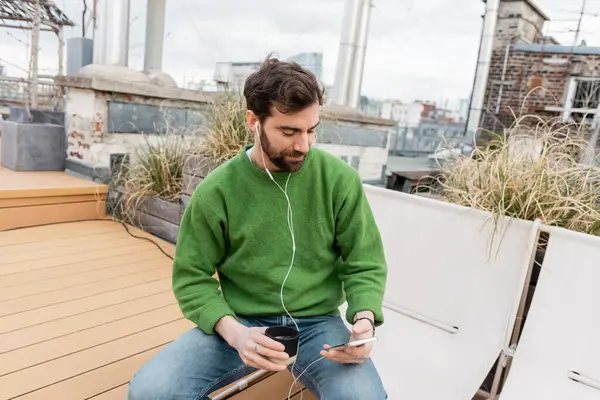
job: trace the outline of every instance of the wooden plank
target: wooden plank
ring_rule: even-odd
[[[53,171],[28,171],[26,172],[14,171],[0,167],[0,198],[23,198],[47,196],[57,196],[90,194],[101,193],[107,193],[108,189],[108,185],[100,184],[73,176],[63,172]]]
[[[24,395],[18,398],[20,400],[77,400],[93,398],[97,400],[99,398],[103,400],[124,400],[122,398],[94,396],[104,392],[108,396],[111,392],[105,392],[107,388],[115,388],[123,385],[127,389],[127,383],[132,379],[135,372],[144,364],[157,354],[165,346],[160,346],[141,353],[118,361],[99,368],[70,378],[52,385]],[[128,391],[121,389],[121,392],[117,391],[117,394]]]
[[[104,237],[99,237],[92,239],[88,237],[86,242],[76,245],[67,246],[60,248],[51,248],[39,250],[27,250],[23,252],[16,253],[3,256],[0,262],[0,270],[6,264],[22,263],[26,261],[31,261],[55,257],[59,254],[65,261],[69,260],[71,255],[100,249],[106,249],[118,247],[129,244],[138,243],[142,243],[136,240],[132,241],[130,236],[123,230],[123,232],[113,233]]]
[[[21,244],[45,242],[51,240],[64,238],[65,239],[76,237],[81,237],[97,233],[101,233],[112,232],[119,224],[109,219],[101,221],[69,222],[60,224],[48,225],[29,228],[25,228],[8,232],[0,232],[0,248]]]
[[[33,206],[57,204],[62,204],[84,202],[106,200],[108,194],[104,193],[98,194],[81,194],[58,196],[34,197],[4,198],[5,199],[0,198],[0,208],[24,207]]]
[[[38,198],[43,197],[76,196],[74,195],[90,195],[97,196],[108,193],[108,185],[96,184],[87,181],[83,181],[84,183],[80,186],[65,187],[60,183],[46,183],[44,188],[40,186],[20,189],[18,188],[8,188],[4,185],[0,191],[0,199]],[[5,183],[2,179],[0,179],[0,184]]]
[[[2,317],[0,317],[0,333],[13,331],[55,320],[103,308],[128,301],[170,291],[171,287],[165,280],[157,282],[161,284],[147,285],[139,286],[116,292],[111,292],[63,303]]]
[[[0,315],[8,315],[50,305],[63,303],[64,302],[87,297],[102,293],[108,293],[127,288],[148,284],[152,284],[166,279],[170,281],[171,273],[170,269],[164,268],[116,278],[109,280],[74,287],[58,291],[36,295],[4,302],[0,302]]]
[[[110,248],[104,248],[92,251],[82,252],[72,255],[66,260],[62,255],[58,255],[38,260],[33,260],[20,263],[4,265],[0,267],[0,275],[6,275],[15,273],[19,273],[27,271],[33,271],[48,268],[94,260],[99,260],[114,256],[130,254],[131,252],[156,250],[156,247],[147,241],[137,240],[132,241],[122,241],[123,245]]]
[[[0,354],[0,376],[17,371],[62,357],[124,337],[184,318],[177,304],[165,307],[139,314],[117,321],[73,333],[13,351]]]
[[[83,246],[92,241],[104,240],[113,237],[132,238],[124,229],[121,229],[122,232],[115,230],[114,227],[107,224],[105,231],[93,232],[82,232],[76,236],[65,238],[49,239],[41,241],[16,244],[5,246],[0,246],[0,263],[6,256],[23,252],[30,252],[44,250],[53,249],[57,252],[62,252],[62,249],[69,247],[78,247]],[[39,229],[37,228],[25,228],[26,230],[31,229]],[[23,231],[21,230],[12,232],[16,233]]]
[[[0,353],[15,350],[20,348],[82,330],[90,328],[170,305],[176,304],[176,300],[172,292],[166,292],[150,296],[91,311],[33,326],[5,333],[0,335]]]
[[[127,400],[129,386],[128,384],[124,384],[101,394],[92,397],[89,399],[98,400]]]
[[[0,288],[41,281],[47,279],[52,279],[105,268],[111,265],[119,265],[130,264],[135,262],[165,259],[165,266],[170,265],[170,260],[158,251],[149,251],[144,249],[129,254],[116,256],[74,264],[69,264],[18,273],[3,275],[0,282]]]
[[[26,297],[32,295],[49,292],[65,288],[96,282],[103,281],[118,277],[134,274],[152,269],[163,268],[168,268],[170,264],[161,259],[152,261],[143,261],[131,264],[119,265],[109,268],[100,269],[69,276],[35,282],[3,288],[0,292],[0,301],[8,300]]]
[[[194,326],[190,321],[183,319],[154,328],[95,347],[64,357],[41,364],[33,367],[0,377],[0,385],[3,389],[3,395],[9,398],[33,391],[85,372],[91,371],[95,369],[168,343]]]
[[[106,205],[105,201],[93,201],[68,204],[59,204],[27,207],[7,208],[0,209],[0,231],[22,227],[26,227],[44,224],[81,220],[102,218],[106,217],[105,209]]]

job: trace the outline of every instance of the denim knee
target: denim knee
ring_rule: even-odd
[[[313,371],[307,371],[304,381],[305,385],[322,400],[387,400],[388,396],[384,388],[383,383],[377,371],[372,362],[368,361],[363,364],[355,365],[348,364],[344,365],[324,360],[320,369]]]
[[[174,398],[169,392],[169,386],[173,383],[166,379],[162,378],[158,375],[153,375],[147,374],[143,368],[135,374],[132,380],[129,384],[128,396],[128,400],[163,400]]]
[[[388,398],[387,394],[379,381],[352,381],[342,380],[342,382],[334,383],[325,388],[321,388],[320,399],[325,400],[387,400]]]

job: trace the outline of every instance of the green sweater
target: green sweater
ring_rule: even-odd
[[[247,147],[234,158],[215,169],[196,189],[182,218],[173,267],[173,290],[184,315],[206,333],[213,334],[215,325],[221,317],[286,315],[281,303],[280,290],[290,265],[292,254],[292,243],[287,221],[287,202],[283,193],[267,175],[253,164],[245,153]],[[356,312],[370,309],[375,315],[377,325],[383,323],[382,304],[387,274],[387,269],[381,238],[357,172],[347,164],[326,152],[313,147],[307,155],[302,169],[290,176],[287,192],[292,208],[296,246],[295,263],[283,290],[284,304],[292,316],[339,315],[338,307],[346,300],[348,304],[346,318],[350,323]],[[289,174],[282,172],[272,174],[283,189]],[[213,276],[218,273],[218,282]]]

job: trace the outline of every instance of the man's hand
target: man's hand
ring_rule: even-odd
[[[325,350],[321,351],[322,356],[332,361],[343,363],[352,363],[357,364],[362,363],[369,358],[373,346],[373,342],[356,347],[346,347],[339,349],[335,349],[327,351],[331,346],[327,344],[323,346]],[[372,337],[374,333],[373,326],[369,321],[360,319],[353,325],[349,341],[351,341],[368,338]],[[366,314],[358,313],[355,319],[362,317],[370,318],[373,322],[373,313],[367,312]]]
[[[237,350],[240,357],[245,364],[251,367],[268,371],[281,371],[286,369],[286,365],[281,364],[277,364],[267,359],[267,357],[276,360],[286,361],[289,357],[285,350],[284,345],[267,337],[264,333],[267,327],[253,328],[249,328],[241,324],[230,317],[225,317],[216,324],[215,329],[231,346]]]

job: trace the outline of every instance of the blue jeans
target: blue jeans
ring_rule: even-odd
[[[207,335],[199,329],[195,328],[181,336],[168,345],[138,371],[129,386],[129,400],[180,399],[209,400],[209,394],[255,371],[243,363],[235,349],[230,346],[218,335]],[[300,381],[318,398],[324,400],[346,400],[361,399],[373,400],[388,399],[377,371],[372,361],[368,360],[361,364],[342,364],[323,359],[314,364],[300,377]],[[349,338],[349,331],[340,317],[330,316],[295,318],[300,330],[300,349],[294,372],[296,378],[312,362],[319,357],[324,344],[334,345],[347,342]],[[240,322],[249,327],[259,327],[281,325],[293,326],[293,322],[286,316],[280,317],[250,318],[239,318]]]

